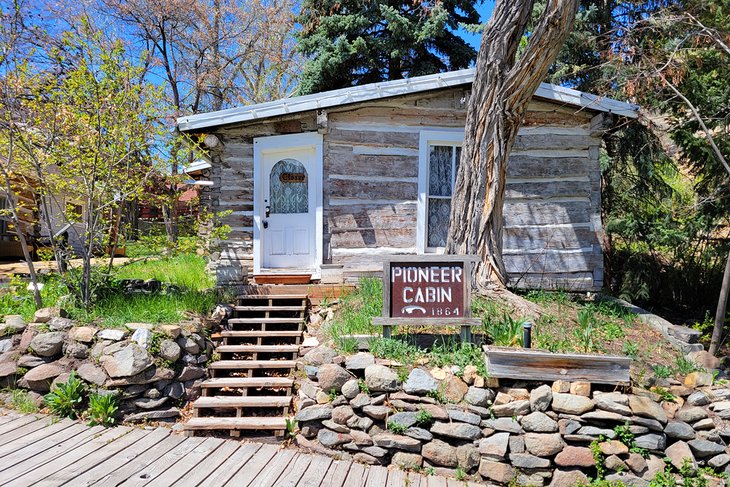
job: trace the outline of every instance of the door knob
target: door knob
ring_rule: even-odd
[[[269,228],[268,227],[268,222],[267,220],[263,220],[262,222],[264,230],[265,229]]]
[[[270,217],[270,206],[268,205],[266,205],[265,210],[265,216],[266,218]]]

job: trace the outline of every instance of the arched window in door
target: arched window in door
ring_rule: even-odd
[[[308,196],[308,175],[306,169],[302,163],[294,159],[288,159],[279,160],[272,168],[270,175],[269,202],[271,214],[285,214],[308,213],[309,209]]]

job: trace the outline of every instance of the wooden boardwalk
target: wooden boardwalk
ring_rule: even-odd
[[[435,476],[425,476],[377,466],[370,467],[348,461],[334,460],[327,456],[302,453],[293,449],[280,449],[277,445],[251,443],[207,437],[185,437],[165,428],[145,429],[122,426],[113,428],[93,427],[69,419],[58,420],[42,415],[22,415],[0,411],[0,485],[5,486],[143,486],[198,486],[219,487],[226,486],[247,487],[281,486],[374,487],[463,487],[466,483]]]

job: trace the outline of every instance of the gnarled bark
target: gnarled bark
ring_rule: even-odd
[[[527,109],[528,104],[571,30],[579,2],[578,0],[549,0],[534,31],[526,34],[525,30],[534,4],[534,0],[498,0],[483,36],[476,64],[476,73],[468,106],[464,142],[452,201],[451,222],[446,252],[460,254],[475,254],[483,257],[477,267],[476,283],[478,291],[503,290],[506,283],[506,272],[502,257],[502,245],[503,205],[508,158]],[[527,45],[523,52],[519,52],[522,36],[528,36]]]

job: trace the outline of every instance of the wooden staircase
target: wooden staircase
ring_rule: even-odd
[[[294,369],[302,341],[307,301],[307,294],[249,294],[237,297],[232,316],[228,320],[228,328],[212,337],[220,343],[215,352],[220,358],[208,365],[210,379],[202,383],[202,396],[192,404],[194,416],[183,427],[189,437],[202,430],[216,430],[229,431],[232,436],[240,436],[241,430],[268,430],[280,435],[286,428],[286,418],[291,408],[293,380],[291,376]]]

